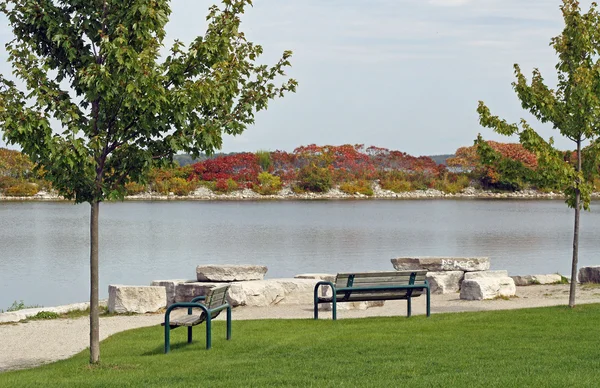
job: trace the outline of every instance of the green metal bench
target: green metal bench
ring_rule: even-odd
[[[427,270],[411,270],[409,271],[396,271],[353,273],[343,273],[337,274],[335,282],[321,281],[316,284],[314,290],[314,319],[318,319],[318,305],[322,303],[332,303],[333,320],[337,320],[337,302],[371,301],[407,299],[407,317],[411,317],[411,299],[425,293],[427,297],[426,306],[427,317],[430,317],[430,289],[426,277]],[[332,296],[319,296],[319,289],[323,286],[329,286],[332,292]]]
[[[168,307],[165,314],[165,320],[162,324],[165,328],[165,345],[164,350],[167,354],[170,350],[170,330],[184,326],[188,328],[188,343],[192,343],[192,327],[206,321],[206,349],[211,349],[211,322],[219,315],[222,310],[227,310],[227,332],[226,336],[227,340],[231,340],[231,307],[226,300],[226,295],[229,288],[229,284],[217,287],[210,290],[206,296],[195,297],[191,302],[185,302],[175,303]],[[171,311],[177,308],[188,308],[188,314],[170,319]],[[201,310],[200,314],[193,314],[193,308],[197,308]],[[199,301],[204,301],[204,303],[196,303]]]

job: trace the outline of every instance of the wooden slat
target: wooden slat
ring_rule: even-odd
[[[193,326],[202,323],[204,320],[201,316],[197,315],[182,315],[184,316],[177,317],[172,320],[169,322],[169,326],[173,327],[186,326]]]
[[[409,294],[413,297],[419,297],[425,290],[425,288],[395,289],[389,289],[369,290],[368,288],[376,287],[399,286],[410,285],[410,277],[415,274],[413,285],[425,285],[427,270],[408,270],[406,271],[387,271],[356,273],[341,273],[336,276],[335,284],[337,289],[351,288],[349,290],[337,291],[337,300],[341,302],[381,300],[406,299]],[[332,297],[319,297],[322,302],[332,301]],[[352,277],[352,285],[348,288],[348,279]]]

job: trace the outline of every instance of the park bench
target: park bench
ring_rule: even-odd
[[[165,328],[165,343],[164,350],[167,354],[170,350],[170,330],[183,326],[188,328],[188,343],[192,343],[192,327],[206,321],[206,349],[211,349],[211,322],[219,315],[222,310],[227,310],[227,332],[226,337],[228,341],[231,337],[231,307],[226,299],[226,295],[229,288],[228,284],[210,289],[206,296],[200,296],[193,298],[191,302],[185,302],[175,303],[168,307],[165,314],[165,320],[162,324]],[[171,312],[178,308],[188,308],[188,314],[171,319]],[[200,309],[199,313],[195,315],[193,308]],[[198,303],[198,301],[203,301],[203,303]]]
[[[333,321],[337,319],[337,303],[342,302],[369,301],[407,299],[407,317],[411,317],[411,299],[425,293],[427,297],[426,306],[427,317],[430,317],[430,289],[426,277],[427,270],[409,270],[403,271],[369,272],[363,273],[338,273],[334,282],[320,281],[314,287],[314,319],[318,319],[318,304],[323,303],[332,303]],[[319,289],[324,286],[329,286],[332,294],[319,296]]]

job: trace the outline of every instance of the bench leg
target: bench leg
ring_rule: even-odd
[[[427,296],[426,305],[426,311],[427,317],[430,317],[430,291],[429,287],[427,287],[426,292],[426,298]]]
[[[210,315],[207,316],[206,325],[206,348],[207,350],[211,348],[211,334],[212,328],[211,319]]]
[[[187,335],[187,341],[188,343],[192,343],[192,326],[188,326],[187,331],[188,332]]]
[[[227,307],[227,330],[226,339],[229,340],[231,339],[231,307]]]
[[[411,317],[411,298],[410,295],[407,299],[407,317]]]
[[[165,354],[169,352],[170,350],[170,328],[166,323],[165,325],[165,339],[164,352]]]
[[[333,295],[332,302],[332,318],[333,320],[337,320],[337,300],[335,292]]]

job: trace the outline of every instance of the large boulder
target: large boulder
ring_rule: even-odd
[[[476,279],[463,280],[460,293],[460,299],[469,300],[473,300],[494,299],[498,297],[510,297],[516,295],[516,287],[512,278],[508,277],[481,277]]]
[[[589,266],[587,267],[580,267],[578,275],[578,281],[581,283],[600,283],[600,266]]]
[[[223,283],[205,282],[186,282],[175,285],[175,289],[174,302],[190,302],[194,298],[198,296],[203,296],[207,295],[208,291],[218,286],[223,285]]]
[[[504,270],[493,270],[491,271],[481,271],[469,272],[465,273],[464,280],[470,280],[482,278],[504,278],[508,277],[508,271]]]
[[[313,304],[313,291],[317,281],[316,279],[271,279],[269,280],[264,280],[237,282],[232,283],[228,293],[228,301],[233,307],[238,306],[269,306],[283,304]]]
[[[562,276],[559,274],[549,274],[545,275],[535,275],[513,276],[510,277],[514,280],[516,286],[542,285],[549,284],[558,284],[562,283]]]
[[[490,267],[490,260],[486,257],[398,257],[390,260],[396,270],[412,270],[425,269],[432,272],[447,271],[462,271],[466,272],[477,271],[487,271]]]
[[[162,286],[166,288],[167,307],[176,302],[176,289],[177,285],[182,284],[188,282],[194,282],[189,280],[181,279],[177,279],[175,280],[156,280],[151,282],[151,286]]]
[[[166,292],[165,287],[159,286],[137,286],[115,285],[109,285],[109,290],[108,309],[110,313],[140,313],[155,312],[162,308],[166,308]]]
[[[263,280],[267,270],[267,266],[253,265],[200,265],[196,267],[197,279],[200,282],[227,282],[240,281]]]
[[[460,290],[460,285],[466,272],[460,271],[441,271],[437,272],[429,272],[425,275],[430,286],[431,293],[436,294],[442,294],[455,293]]]

